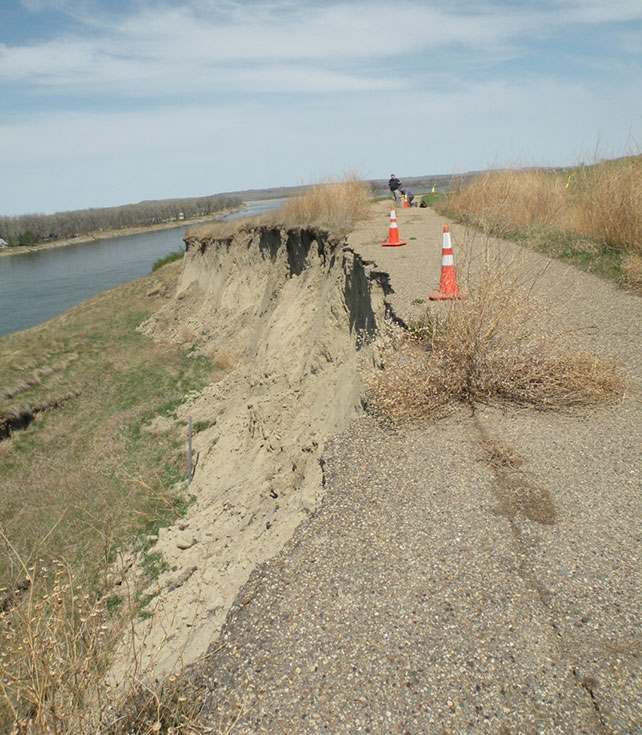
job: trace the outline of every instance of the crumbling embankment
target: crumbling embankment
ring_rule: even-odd
[[[142,327],[157,339],[191,342],[198,351],[209,353],[229,369],[223,378],[192,398],[180,411],[179,420],[190,416],[201,429],[194,438],[196,466],[190,489],[196,500],[178,525],[162,530],[153,551],[160,551],[169,569],[155,583],[158,594],[151,622],[140,622],[138,634],[145,641],[143,663],[159,674],[200,657],[216,635],[236,594],[256,565],[279,552],[302,520],[316,508],[323,492],[319,460],[326,438],[344,429],[360,408],[359,360],[373,360],[370,342],[385,315],[386,278],[346,247],[344,241],[316,228],[246,227],[232,237],[207,240],[188,239],[183,275],[175,297]]]

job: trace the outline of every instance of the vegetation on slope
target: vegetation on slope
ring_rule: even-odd
[[[486,172],[457,187],[435,205],[438,210],[462,222],[468,223],[491,235],[519,241],[548,254],[568,261],[585,270],[607,277],[642,291],[642,156],[631,156],[563,172],[531,169]]]
[[[187,430],[177,425],[173,413],[188,393],[216,379],[218,370],[208,358],[184,348],[157,344],[136,329],[163,301],[162,294],[173,290],[181,265],[177,263],[166,266],[152,276],[107,291],[43,325],[0,339],[0,416],[11,429],[11,435],[0,442],[0,630],[0,731],[9,732],[15,722],[31,722],[29,732],[85,732],[74,719],[80,716],[82,704],[98,696],[96,685],[108,658],[110,632],[121,612],[136,615],[145,600],[136,600],[136,590],[112,587],[117,549],[132,548],[139,553],[148,576],[157,574],[163,561],[146,552],[159,527],[173,521],[189,503],[186,479]],[[11,422],[19,415],[33,419],[21,426]]]

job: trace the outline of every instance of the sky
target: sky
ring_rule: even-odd
[[[156,199],[202,196],[238,190],[307,184],[354,173],[366,179],[460,173],[497,167],[573,165],[642,151],[642,0],[392,0],[2,0],[0,6],[0,216],[99,207]]]

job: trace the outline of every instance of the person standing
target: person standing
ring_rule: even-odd
[[[388,182],[389,191],[390,189],[392,200],[396,206],[399,202],[399,193],[398,193],[402,186],[401,181],[392,173]]]

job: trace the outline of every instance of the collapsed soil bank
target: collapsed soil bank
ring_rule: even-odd
[[[195,471],[190,490],[196,500],[178,525],[162,530],[153,551],[161,552],[168,569],[149,592],[157,592],[151,620],[139,623],[138,636],[143,645],[139,665],[160,675],[200,657],[216,636],[237,593],[256,565],[280,551],[302,519],[316,508],[323,493],[319,460],[326,438],[344,429],[360,408],[359,360],[374,358],[369,345],[385,315],[386,278],[326,231],[311,228],[247,227],[234,236],[218,240],[187,239],[183,274],[175,297],[143,326],[144,331],[159,340],[188,341],[230,368],[223,380],[211,385],[182,408],[179,418],[190,417],[203,428],[194,438]]]

